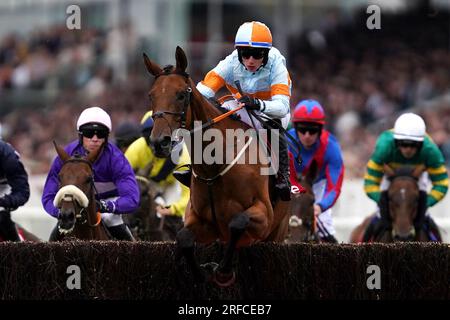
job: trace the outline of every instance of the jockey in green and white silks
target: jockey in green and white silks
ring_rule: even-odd
[[[389,182],[384,175],[383,169],[383,165],[386,164],[395,169],[401,166],[408,166],[415,167],[423,165],[425,170],[420,177],[418,182],[420,190],[427,192],[426,207],[431,207],[443,199],[447,192],[449,183],[447,170],[445,164],[443,155],[430,136],[426,134],[426,128],[423,119],[418,115],[411,113],[407,113],[400,116],[396,121],[394,128],[383,132],[379,137],[376,143],[375,149],[367,165],[367,170],[364,180],[364,189],[367,195],[373,200],[379,204],[382,192],[389,187]],[[427,219],[432,221],[428,214]],[[428,192],[431,184],[431,190]]]

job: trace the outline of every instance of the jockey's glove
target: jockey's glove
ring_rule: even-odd
[[[114,206],[111,201],[103,200],[96,200],[97,210],[101,213],[114,213]]]
[[[249,96],[245,95],[246,96],[242,96],[238,101],[239,102],[245,104],[245,108],[246,108],[249,110],[260,110],[261,108],[261,103],[259,99],[253,98]]]

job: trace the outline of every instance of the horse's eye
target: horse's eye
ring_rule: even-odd
[[[185,98],[185,94],[184,92],[182,93],[178,93],[177,96],[177,100],[179,101],[183,101]]]
[[[93,180],[92,176],[90,176],[86,178],[86,183],[91,183]]]

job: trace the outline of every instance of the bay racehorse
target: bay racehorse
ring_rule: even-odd
[[[147,178],[149,174],[140,174],[136,174],[136,178],[140,192],[140,205],[137,211],[133,214],[123,216],[123,220],[130,228],[134,236],[137,240],[148,241],[175,241],[177,233],[182,226],[182,218],[177,216],[161,216],[157,214],[156,207],[157,190],[153,182]]]
[[[384,164],[384,172],[390,182],[388,189],[382,193],[380,201],[380,214],[386,218],[378,219],[378,223],[371,223],[373,219],[377,219],[376,214],[372,214],[353,230],[350,238],[350,242],[385,242],[408,241],[429,241],[427,234],[424,230],[426,193],[419,190],[418,180],[424,170],[424,166],[418,166],[412,169],[411,167],[400,167],[395,170]]]
[[[237,248],[250,245],[258,241],[284,241],[287,232],[289,201],[276,200],[273,207],[269,187],[269,176],[261,174],[261,169],[269,166],[262,158],[254,163],[237,161],[250,158],[251,143],[259,144],[249,136],[242,139],[245,143],[241,149],[235,150],[239,137],[229,139],[225,131],[248,130],[249,126],[240,121],[224,116],[223,111],[213,105],[200,94],[192,80],[186,72],[188,62],[183,49],[176,47],[176,67],[170,66],[162,68],[144,54],[144,62],[149,73],[155,77],[149,92],[150,107],[153,112],[154,126],[150,138],[156,157],[169,157],[173,146],[172,139],[175,130],[181,128],[189,130],[193,138],[188,149],[193,160],[189,202],[186,210],[184,226],[177,234],[177,246],[185,258],[197,281],[205,279],[205,270],[211,271],[209,278],[221,286],[231,285],[236,278],[232,268],[233,257]],[[200,155],[201,161],[196,161],[196,149],[204,153],[210,145],[206,143],[207,138],[196,141],[194,130],[194,121],[200,121],[202,125],[201,133],[207,128],[213,128],[221,133],[224,142],[216,152],[216,156],[222,151],[231,149],[233,155],[229,161],[219,156],[219,161],[209,163]],[[224,255],[219,264],[209,263],[203,270],[196,261],[194,246],[196,242],[208,244],[218,239],[226,244]]]
[[[93,170],[92,165],[102,148],[95,152],[90,152],[86,158],[78,157],[72,157],[60,146],[54,143],[57,153],[63,162],[63,165],[58,175],[59,181],[59,190],[55,197],[54,202],[55,207],[59,208],[59,212],[57,228],[54,232],[58,232],[52,240],[63,240],[69,238],[73,238],[85,240],[106,240],[110,238],[102,224],[101,215],[97,210],[95,199],[95,191]]]
[[[309,242],[313,242],[317,243],[320,242],[320,238],[318,234],[318,227],[314,211],[315,196],[313,190],[313,184],[318,172],[318,167],[316,161],[313,159],[305,175],[298,175],[297,180],[302,187],[304,188],[305,192],[297,194],[292,197],[291,212],[289,223],[289,229],[288,236],[285,242],[288,243]],[[295,174],[295,167],[291,174]]]

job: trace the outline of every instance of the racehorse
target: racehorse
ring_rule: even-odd
[[[235,151],[235,142],[238,137],[232,141],[225,133],[225,129],[246,131],[250,127],[244,123],[226,116],[221,109],[215,107],[197,90],[193,81],[186,72],[188,62],[183,49],[176,47],[176,67],[168,66],[163,69],[144,54],[144,62],[149,73],[155,77],[149,92],[150,101],[153,112],[154,125],[150,140],[157,157],[169,157],[172,150],[172,134],[179,128],[190,130],[195,139],[194,120],[202,123],[201,134],[206,127],[218,130],[223,138],[223,149],[232,149],[233,161],[214,162],[208,165],[202,156],[201,161],[195,161],[194,151],[198,149],[204,152],[208,145],[202,141],[192,139],[189,152],[193,161],[189,203],[186,210],[184,226],[177,234],[177,246],[187,262],[197,282],[205,280],[205,271],[209,271],[210,279],[220,286],[230,286],[235,280],[232,263],[236,249],[243,246],[248,246],[258,241],[284,241],[287,232],[289,201],[272,200],[269,190],[269,175],[261,175],[261,169],[269,167],[259,158],[256,164],[239,163],[240,158],[248,159],[250,155],[250,143],[259,143],[249,135],[244,139],[245,145],[239,150]],[[225,253],[219,264],[211,262],[202,269],[196,260],[194,246],[196,242],[208,244],[218,239],[225,243]]]
[[[56,240],[63,240],[69,238],[75,238],[85,240],[106,240],[110,239],[109,235],[102,223],[100,212],[97,212],[95,198],[95,190],[92,165],[102,148],[95,152],[90,152],[86,158],[76,157],[70,157],[65,150],[54,142],[57,153],[63,162],[59,175],[59,190],[55,197],[54,202],[55,207],[59,208],[59,212],[57,228],[60,234],[56,236]]]
[[[391,182],[386,192],[381,194],[380,207],[380,214],[386,217],[388,224],[380,222],[374,225],[370,223],[375,216],[375,214],[370,215],[351,232],[350,242],[356,243],[361,241],[368,242],[386,242],[409,241],[430,241],[423,227],[425,212],[426,193],[419,191],[418,180],[424,170],[424,166],[419,166],[413,169],[410,167],[400,167],[395,170],[384,164],[384,173]],[[373,234],[370,240],[368,234]],[[367,231],[368,227],[375,228]]]
[[[123,220],[130,228],[134,236],[137,240],[148,241],[175,241],[177,231],[182,227],[182,220],[180,217],[166,216],[158,216],[156,209],[156,204],[155,200],[157,193],[157,191],[152,181],[147,178],[148,174],[141,174],[137,173],[136,178],[140,192],[140,208],[133,214],[123,216]]]
[[[318,234],[316,218],[314,214],[314,209],[315,197],[312,186],[315,179],[318,173],[318,167],[316,161],[313,159],[305,176],[299,175],[297,179],[300,184],[305,190],[306,192],[298,194],[292,197],[291,214],[289,224],[289,231],[287,239],[284,241],[287,243],[310,242],[320,242],[320,238]],[[291,174],[295,174],[293,171]]]

